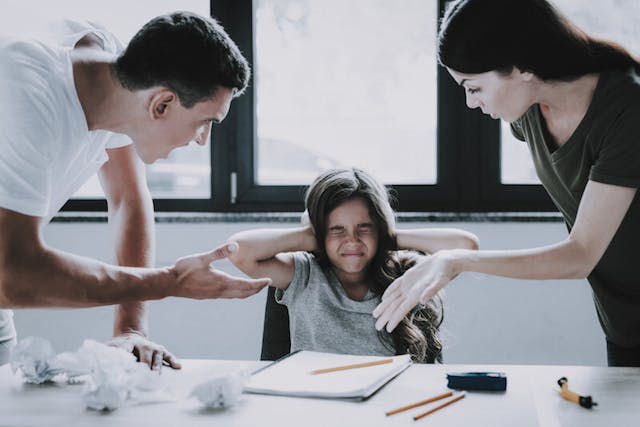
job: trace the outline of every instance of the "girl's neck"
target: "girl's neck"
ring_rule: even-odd
[[[359,301],[363,300],[367,293],[370,287],[370,282],[365,272],[352,273],[348,273],[341,271],[334,267],[332,267],[333,272],[347,294],[351,299]]]

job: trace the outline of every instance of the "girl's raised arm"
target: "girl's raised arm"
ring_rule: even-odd
[[[314,234],[310,225],[286,229],[259,229],[240,232],[230,237],[228,241],[235,241],[238,245],[238,250],[229,256],[229,260],[240,270],[251,277],[268,277],[272,279],[272,286],[283,289],[288,287],[294,276],[294,260],[290,252],[301,251],[312,251],[316,249],[316,242]]]
[[[446,249],[478,249],[479,245],[478,238],[472,233],[463,230],[451,228],[424,228],[422,229],[405,229],[396,231],[398,249],[418,250],[430,254]]]

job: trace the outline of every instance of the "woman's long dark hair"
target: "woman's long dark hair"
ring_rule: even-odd
[[[405,251],[396,252],[395,225],[395,217],[391,206],[387,189],[368,174],[360,169],[334,169],[321,174],[311,185],[307,191],[305,202],[310,222],[314,229],[317,243],[316,257],[320,265],[327,270],[331,265],[326,253],[325,240],[327,229],[327,220],[331,211],[346,201],[359,198],[368,204],[370,215],[378,230],[378,248],[367,270],[372,283],[370,287],[371,291],[377,295],[381,295],[391,283],[413,265],[418,258],[417,254]],[[442,344],[439,338],[438,331],[443,319],[443,309],[441,301],[439,297],[425,305],[419,306],[404,318],[391,334],[396,354],[411,354],[413,361],[420,363],[428,363],[441,362]]]
[[[544,81],[552,80],[571,81],[583,75],[615,69],[640,71],[640,63],[621,46],[611,42],[594,38],[579,29],[560,13],[547,0],[456,0],[449,4],[442,19],[438,40],[438,59],[440,64],[461,73],[474,74],[496,71],[508,74],[515,66],[522,71],[531,72]]]

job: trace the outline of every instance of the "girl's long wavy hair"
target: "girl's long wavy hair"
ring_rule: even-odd
[[[438,62],[460,73],[473,74],[496,71],[502,74],[510,74],[514,67],[524,71],[531,72],[544,81],[571,81],[586,74],[616,69],[624,71],[633,70],[640,73],[640,63],[620,45],[609,41],[593,38],[578,28],[559,12],[547,0],[457,0],[449,3],[442,18],[438,39]]]
[[[366,172],[357,168],[329,170],[317,177],[306,192],[305,203],[310,222],[314,229],[317,242],[316,258],[321,266],[326,269],[330,268],[331,264],[326,252],[325,241],[327,230],[327,220],[331,211],[346,201],[359,198],[368,203],[370,216],[377,227],[378,235],[378,244],[377,251],[368,267],[371,292],[380,296],[392,282],[415,264],[419,257],[417,253],[406,251],[397,252],[395,233],[395,218],[387,189]],[[415,362],[422,363],[442,362],[442,346],[438,331],[443,319],[443,306],[439,296],[427,304],[419,306],[406,316],[391,334],[396,354],[410,354]],[[382,343],[389,344],[379,334]]]

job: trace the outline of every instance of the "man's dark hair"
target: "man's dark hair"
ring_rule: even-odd
[[[122,86],[130,90],[139,90],[159,86],[167,87],[176,92],[182,105],[188,109],[199,102],[208,100],[214,97],[217,89],[221,87],[236,89],[235,96],[240,95],[247,86],[250,75],[250,67],[237,46],[231,39],[220,24],[213,19],[188,12],[177,12],[156,17],[143,26],[131,40],[114,65],[115,72]]]

